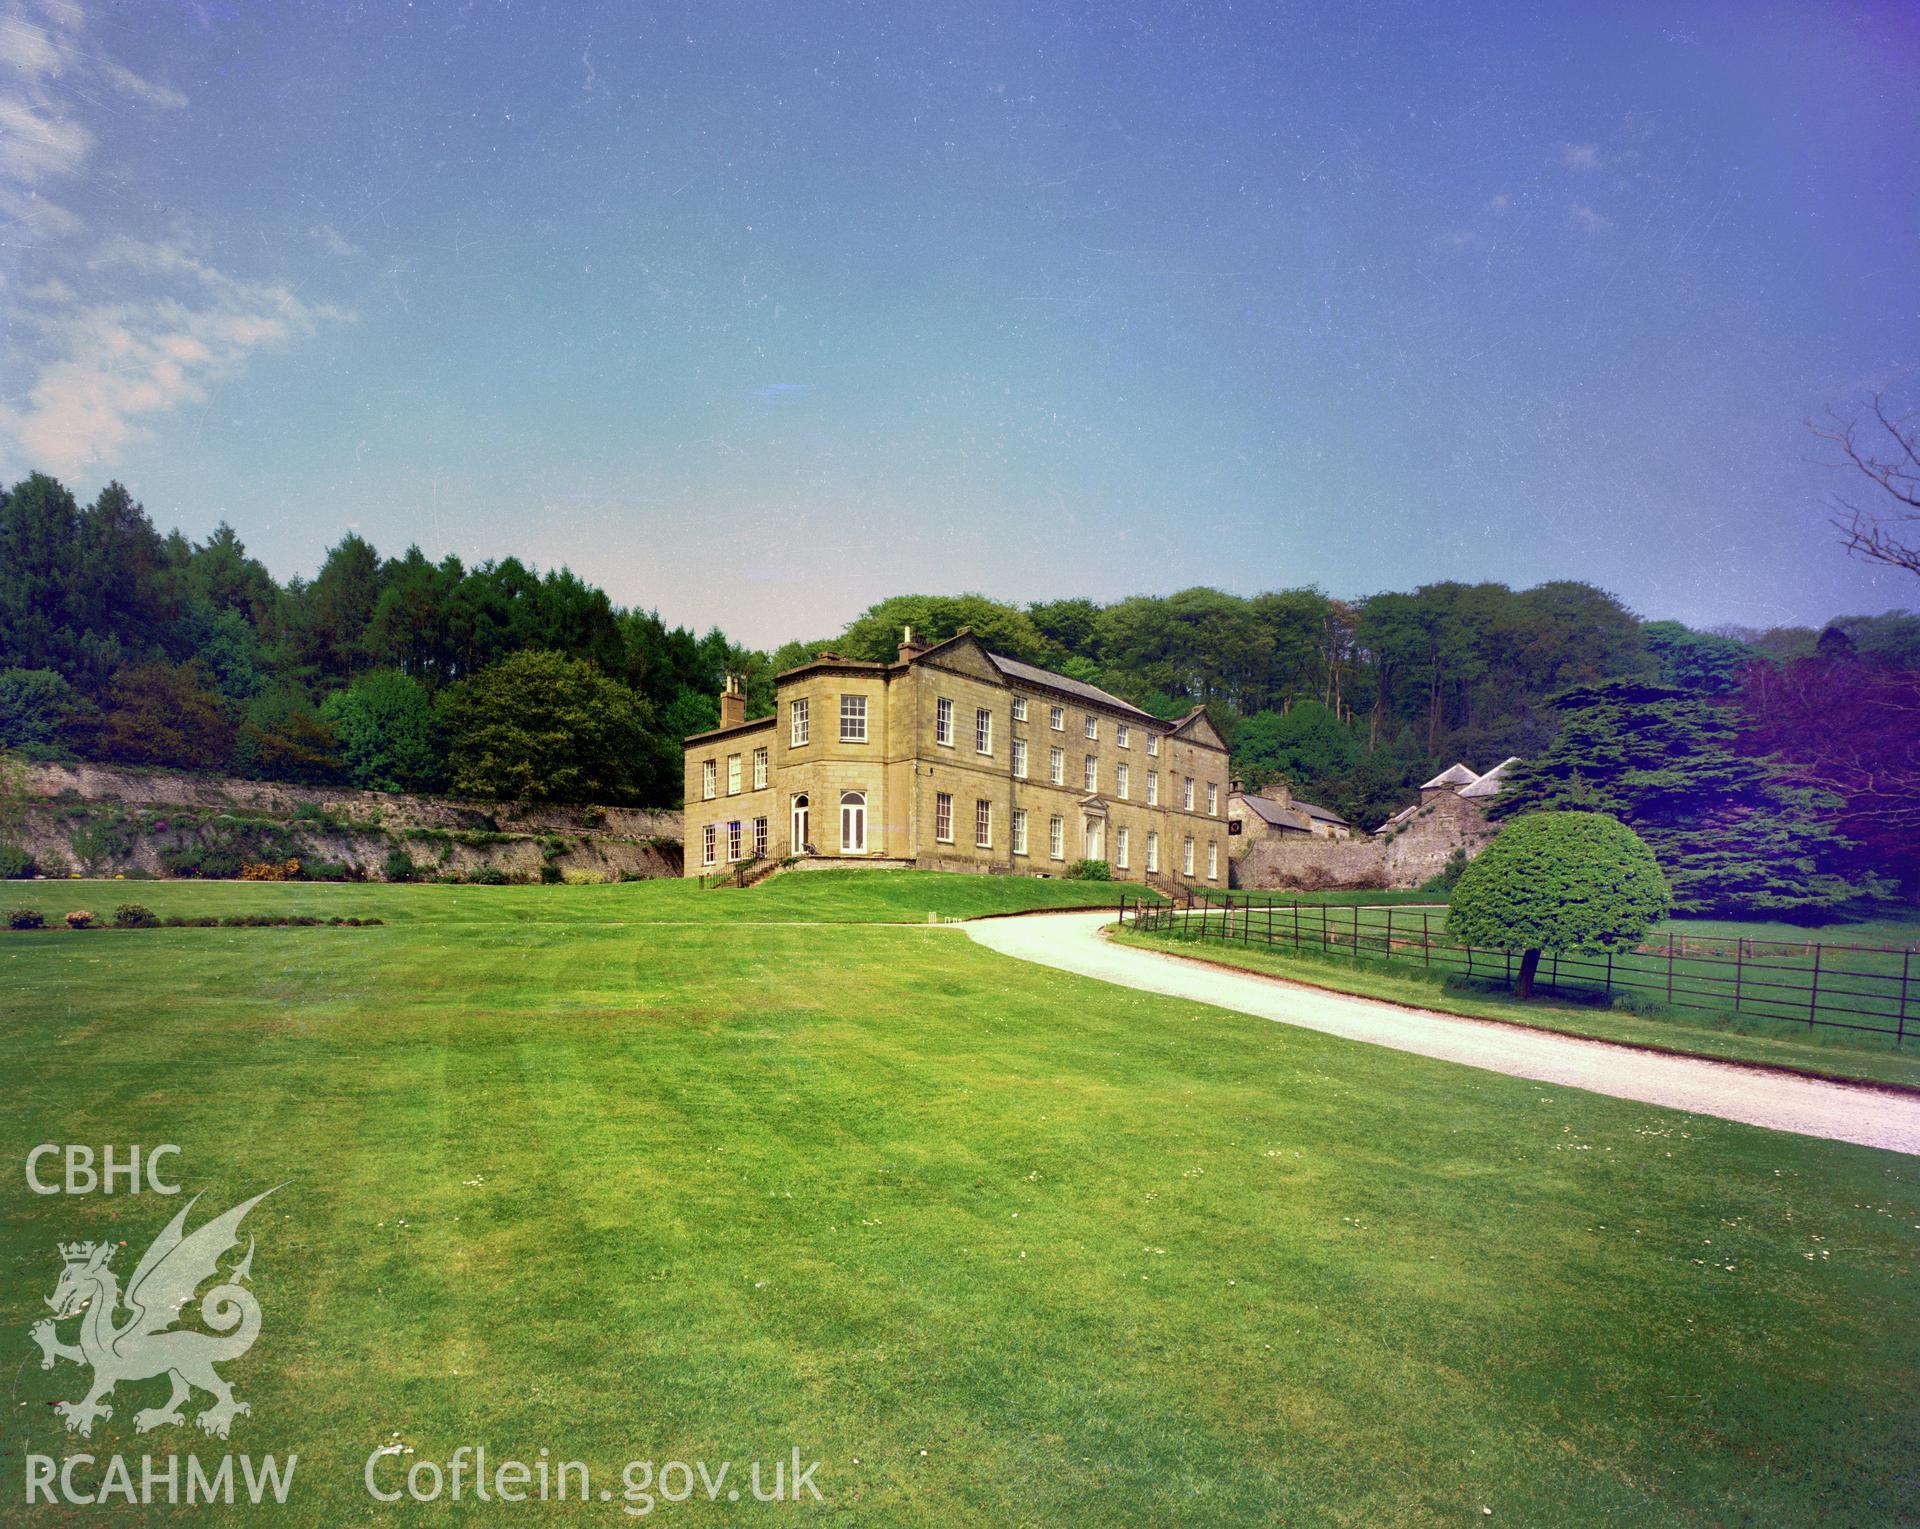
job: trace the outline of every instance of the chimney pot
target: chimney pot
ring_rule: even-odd
[[[733,727],[745,722],[745,698],[737,675],[729,674],[724,677],[723,687],[719,697],[720,723],[721,727]]]

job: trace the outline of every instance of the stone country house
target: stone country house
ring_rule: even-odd
[[[1473,857],[1498,833],[1498,825],[1488,821],[1487,811],[1516,758],[1508,758],[1481,775],[1459,762],[1422,785],[1418,799],[1364,837],[1317,831],[1267,827],[1254,835],[1243,828],[1232,857],[1233,886],[1255,889],[1416,888],[1440,872],[1458,849]]]
[[[944,643],[920,644],[906,631],[895,662],[861,662],[830,654],[777,675],[774,715],[747,720],[744,696],[731,679],[720,698],[722,726],[685,739],[685,875],[706,876],[744,862],[793,863],[795,867],[906,867],[1005,874],[1060,875],[1079,859],[1107,860],[1116,878],[1192,887],[1228,885],[1228,769],[1226,744],[1200,708],[1166,722],[1093,685],[991,652],[965,628]]]

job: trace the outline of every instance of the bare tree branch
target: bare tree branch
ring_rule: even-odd
[[[1837,494],[1833,501],[1838,512],[1829,522],[1840,532],[1849,553],[1920,575],[1920,530],[1907,529],[1920,526],[1920,410],[1890,413],[1884,395],[1876,392],[1867,410],[1845,417],[1829,408],[1824,422],[1807,422],[1815,435],[1840,449],[1841,465],[1858,471],[1886,497],[1864,506]]]

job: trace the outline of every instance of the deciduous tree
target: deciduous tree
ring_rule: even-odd
[[[1542,954],[1599,954],[1630,949],[1671,908],[1672,895],[1653,852],[1633,831],[1611,816],[1590,811],[1539,812],[1514,820],[1461,874],[1450,898],[1446,927],[1449,938],[1467,945],[1523,953],[1516,984],[1519,998],[1530,998]]]

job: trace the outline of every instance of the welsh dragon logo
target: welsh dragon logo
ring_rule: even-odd
[[[85,1242],[59,1246],[64,1267],[54,1294],[45,1301],[54,1316],[35,1322],[30,1334],[41,1349],[43,1370],[62,1358],[93,1369],[93,1382],[84,1400],[55,1404],[68,1430],[89,1437],[95,1421],[113,1416],[107,1399],[118,1383],[169,1375],[173,1392],[164,1406],[141,1409],[133,1419],[138,1432],[185,1421],[181,1409],[196,1388],[210,1394],[215,1402],[196,1418],[205,1433],[226,1438],[233,1418],[251,1411],[213,1367],[247,1353],[260,1332],[261,1310],[247,1283],[254,1249],[251,1237],[246,1252],[203,1297],[199,1316],[212,1333],[174,1326],[202,1283],[220,1273],[217,1260],[238,1243],[238,1226],[249,1211],[274,1190],[269,1189],[186,1234],[185,1222],[199,1196],[188,1202],[148,1248],[122,1292],[110,1263],[117,1244]],[[76,1317],[81,1318],[77,1345],[60,1342],[55,1324]]]

